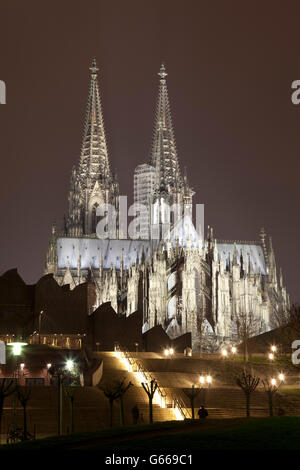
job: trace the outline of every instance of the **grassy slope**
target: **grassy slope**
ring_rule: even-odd
[[[137,452],[157,451],[161,453],[168,450],[176,452],[182,451],[189,452],[205,450],[300,450],[300,418],[286,417],[274,417],[276,418],[256,419],[211,420],[190,422],[176,422],[156,423],[152,425],[129,426],[93,433],[78,434],[71,436],[54,437],[16,445],[3,446],[1,451],[10,450],[45,450],[49,449],[62,450],[95,450],[107,453],[120,453],[132,450]]]

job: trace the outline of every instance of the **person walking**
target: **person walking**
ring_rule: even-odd
[[[201,405],[198,411],[198,415],[199,419],[203,419],[207,417],[208,416],[208,412],[204,406],[202,405]]]

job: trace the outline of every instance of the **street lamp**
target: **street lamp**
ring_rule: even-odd
[[[277,350],[277,347],[274,345],[271,346],[271,350],[274,354]]]
[[[72,371],[74,368],[74,361],[70,359],[66,361],[66,367],[68,371]]]
[[[234,345],[231,349],[232,354],[236,354],[237,350],[237,349]]]
[[[8,346],[12,346],[13,349],[12,352],[14,356],[20,356],[22,352],[22,347],[27,345],[27,343],[26,342],[16,341],[14,342],[8,343]]]
[[[224,360],[227,356],[227,350],[226,349],[222,349],[222,355],[224,358]]]
[[[43,311],[44,310],[41,310],[39,316],[39,344],[41,344],[41,322]]]
[[[274,354],[273,353],[269,353],[268,357],[269,359],[269,360],[273,361],[274,359]]]
[[[167,348],[164,350],[164,354],[166,357],[171,356],[175,355],[174,354],[174,350],[171,346],[171,348]]]
[[[278,377],[281,383],[282,382],[285,380],[285,379],[284,375],[281,373],[280,373]]]
[[[206,376],[202,375],[199,377],[200,387],[202,391],[202,401],[204,406],[206,401],[206,396],[210,387],[212,383],[212,377],[209,375]]]

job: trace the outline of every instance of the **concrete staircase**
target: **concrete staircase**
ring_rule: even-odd
[[[184,402],[187,413],[191,416],[191,411],[188,397],[183,393],[183,388],[189,388],[194,384],[198,385],[200,373],[211,373],[213,377],[213,385],[205,394],[201,393],[195,400],[195,406],[196,418],[199,405],[204,404],[208,410],[210,418],[233,418],[245,416],[245,397],[242,391],[235,386],[224,385],[226,381],[221,380],[224,364],[217,361],[215,369],[211,360],[179,358],[169,360],[150,353],[143,353],[138,355],[138,359],[167,392],[167,405],[171,406],[173,398],[179,398]],[[127,371],[124,363],[111,352],[101,352],[96,355],[103,360],[103,376],[100,384],[108,383],[125,378],[135,384],[125,393],[124,400],[125,423],[130,425],[133,421],[131,411],[134,405],[138,406],[140,414],[140,422],[148,423],[149,419],[148,397],[137,378],[137,374]],[[75,431],[94,431],[109,426],[110,414],[108,401],[101,390],[96,387],[76,387],[74,406]],[[32,433],[35,425],[39,437],[57,434],[57,387],[34,387],[32,391],[32,395],[28,403],[28,429]],[[278,404],[282,407],[287,415],[300,416],[300,395],[285,393],[283,388],[276,400],[275,411]],[[251,416],[258,417],[268,416],[268,404],[266,394],[260,390],[253,394],[251,402]],[[9,426],[14,423],[12,398],[10,396],[4,403],[4,414],[2,424],[2,440],[6,438],[6,433]],[[153,415],[154,421],[161,421],[174,420],[176,415],[171,407],[161,408],[155,403],[153,409]],[[63,395],[63,432],[67,433],[70,428],[70,414],[68,398]],[[113,425],[120,425],[119,401],[117,399],[114,404]],[[17,423],[22,427],[22,409],[18,405],[17,412]]]

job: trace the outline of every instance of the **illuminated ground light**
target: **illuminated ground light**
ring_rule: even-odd
[[[14,356],[18,356],[21,355],[22,351],[22,347],[27,345],[27,343],[25,342],[12,342],[8,344],[8,346],[12,346],[13,349],[12,352]]]
[[[115,356],[123,363],[125,367],[128,372],[132,372],[140,383],[144,382],[148,382],[148,378],[145,372],[138,370],[135,372],[133,372],[133,368],[128,358],[124,357],[120,351],[115,351]],[[166,397],[162,395],[161,390],[157,389],[154,395],[153,399],[153,403],[158,405],[162,408],[166,408]],[[174,412],[176,420],[184,420],[183,414],[177,406],[171,410]],[[168,352],[169,354],[169,349]],[[174,354],[174,349],[173,352]]]
[[[184,417],[178,407],[177,407],[173,409],[174,415],[175,413],[176,420],[184,420]]]
[[[72,371],[74,367],[74,361],[70,359],[66,361],[66,366],[67,370]]]

